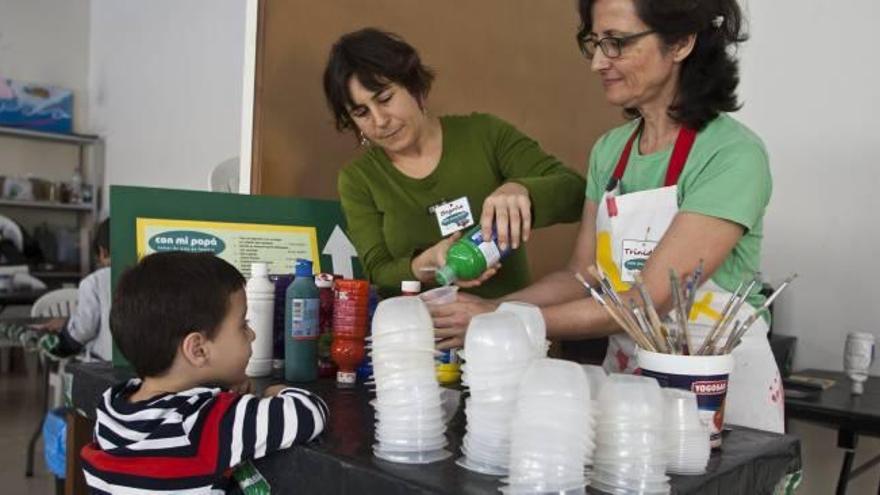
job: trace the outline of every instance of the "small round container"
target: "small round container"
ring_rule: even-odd
[[[374,454],[377,458],[391,462],[406,464],[426,464],[440,461],[453,456],[450,452],[442,448],[429,451],[403,451],[389,450],[380,444],[375,444],[373,447]]]
[[[700,417],[709,430],[711,446],[717,448],[721,447],[724,406],[728,384],[728,377],[734,366],[734,359],[732,355],[698,356],[674,355],[650,352],[640,348],[637,352],[638,362],[644,376],[655,378],[662,387],[687,390],[695,393]]]

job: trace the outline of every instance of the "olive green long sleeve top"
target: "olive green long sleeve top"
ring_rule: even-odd
[[[441,157],[435,170],[425,178],[417,179],[406,176],[395,167],[381,148],[373,146],[343,169],[338,176],[338,190],[349,233],[370,282],[378,285],[383,296],[398,293],[401,281],[416,279],[411,269],[412,257],[442,240],[439,226],[430,208],[441,202],[467,196],[475,222],[479,222],[483,202],[493,191],[506,182],[518,182],[528,189],[532,205],[532,228],[579,220],[584,200],[585,179],[541,149],[538,143],[521,133],[511,125],[492,115],[475,113],[465,116],[444,116],[440,118],[443,140]],[[525,250],[521,247],[502,261],[502,268],[494,277],[470,292],[485,297],[496,298],[523,288],[531,281]]]

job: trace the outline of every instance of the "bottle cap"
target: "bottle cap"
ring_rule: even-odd
[[[334,280],[333,274],[324,273],[320,273],[315,276],[315,283],[318,288],[332,288]]]
[[[295,264],[295,276],[300,277],[306,276],[311,277],[313,274],[312,261],[307,259],[297,258]]]
[[[453,284],[458,278],[453,268],[449,265],[445,265],[438,269],[435,274],[435,278],[438,284],[442,286],[447,286]]]
[[[261,262],[255,262],[251,264],[251,278],[262,277],[267,276],[268,272],[268,267],[267,263]]]
[[[401,292],[409,294],[418,294],[421,290],[421,281],[406,280],[401,282]]]
[[[338,371],[337,374],[337,382],[340,384],[354,384],[356,381],[356,373],[352,372],[348,372]]]
[[[863,382],[859,381],[852,381],[852,386],[851,393],[854,395],[859,395],[863,394],[864,390]]]

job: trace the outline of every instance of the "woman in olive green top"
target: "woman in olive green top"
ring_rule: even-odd
[[[396,35],[369,28],[344,35],[332,48],[324,77],[325,93],[339,129],[350,129],[358,135],[366,151],[341,171],[337,184],[350,235],[369,278],[386,294],[397,291],[402,280],[418,279],[425,283],[433,282],[433,269],[443,265],[448,247],[461,236],[459,232],[449,236],[449,224],[459,220],[462,229],[471,221],[479,224],[487,237],[495,224],[501,249],[508,245],[516,250],[503,261],[504,267],[491,267],[476,280],[459,283],[484,297],[499,297],[527,286],[530,280],[525,250],[516,249],[529,238],[531,228],[577,220],[583,204],[584,179],[542,150],[537,143],[500,119],[488,114],[434,117],[427,112],[425,102],[433,75],[420,61],[415,50]],[[441,218],[434,214],[438,207],[455,215]]]

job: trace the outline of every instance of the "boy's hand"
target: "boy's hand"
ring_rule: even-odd
[[[55,333],[59,332],[63,329],[66,322],[68,318],[53,318],[44,322],[30,325],[30,327],[34,329],[39,331],[43,331]]]
[[[266,388],[263,393],[263,397],[271,397],[277,395],[280,391],[284,389],[289,388],[286,384],[276,384]]]
[[[247,377],[246,379],[239,383],[229,387],[230,391],[240,394],[248,394],[253,393],[254,389],[252,381]]]

